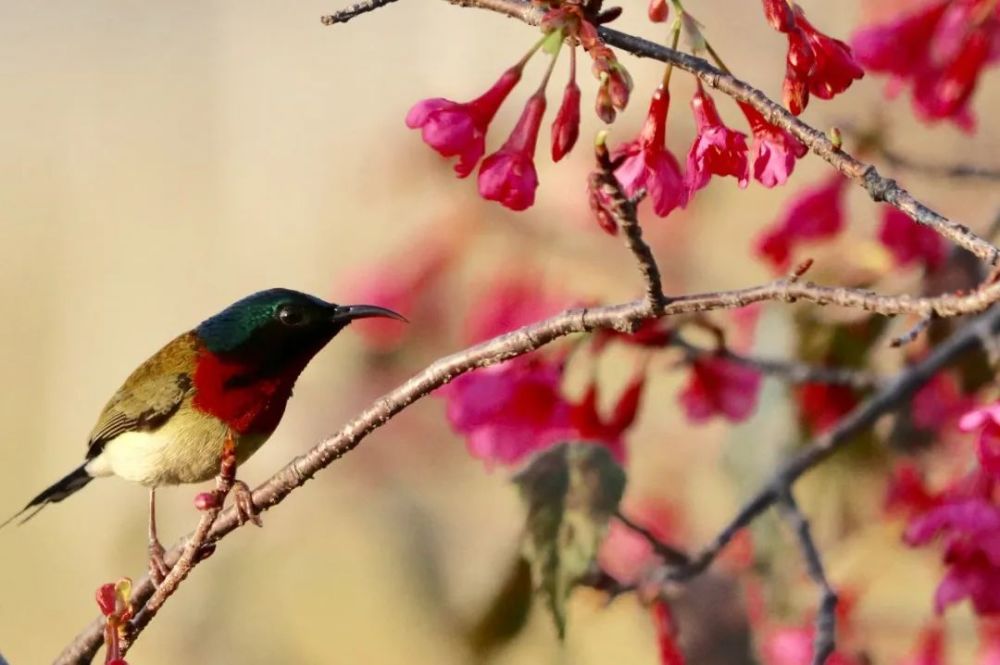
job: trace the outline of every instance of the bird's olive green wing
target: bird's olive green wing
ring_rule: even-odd
[[[100,454],[108,442],[126,432],[155,430],[173,414],[193,391],[193,381],[191,375],[196,353],[193,337],[189,333],[175,339],[133,372],[104,408],[89,438],[87,459],[91,459]]]

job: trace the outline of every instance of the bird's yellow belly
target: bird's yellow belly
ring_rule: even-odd
[[[223,447],[230,429],[214,418],[192,410],[177,414],[157,430],[149,432],[126,432],[108,442],[101,454],[88,464],[87,471],[93,475],[113,475],[149,486],[204,482],[218,475]],[[237,435],[235,439],[238,465],[249,458],[267,439],[268,435]]]

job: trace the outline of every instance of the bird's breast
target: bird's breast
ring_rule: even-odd
[[[239,360],[223,358],[204,350],[199,356],[194,374],[195,393],[192,405],[200,411],[219,419],[237,434],[251,436],[271,433],[278,425],[282,417],[293,386],[301,368],[294,368],[264,375],[253,365]]]

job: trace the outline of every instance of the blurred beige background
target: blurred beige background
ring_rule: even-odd
[[[520,218],[476,201],[473,182],[457,181],[402,123],[410,103],[427,96],[473,97],[525,50],[535,33],[512,21],[435,2],[406,0],[345,26],[324,29],[318,19],[337,4],[242,1],[147,3],[109,1],[28,3],[0,2],[0,331],[0,518],[73,467],[84,453],[84,439],[105,400],[134,366],[173,336],[247,292],[279,284],[334,298],[353,272],[409,242],[432,219],[463,203],[480,215],[485,236],[508,224],[561,236],[570,246],[536,258],[541,267],[580,265],[597,257],[619,270],[603,277],[581,271],[578,292],[599,298],[628,297],[636,287],[618,243],[593,230],[582,189],[596,120],[587,112],[580,147],[568,164],[542,166],[538,205]],[[386,428],[266,517],[264,531],[244,530],[226,541],[162,612],[129,658],[134,663],[464,663],[468,658],[451,617],[476,614],[493,592],[516,546],[520,508],[503,472],[486,473],[443,426],[441,403],[429,400]],[[100,583],[143,570],[145,558],[145,489],[104,479],[23,527],[0,531],[0,650],[13,665],[47,662],[97,611],[92,595]],[[746,248],[792,190],[739,192],[728,182],[712,186],[691,211],[670,220],[647,220],[673,289],[697,290],[740,286],[766,277]],[[691,458],[717,459],[730,441],[780,440],[783,424],[759,417],[735,433],[722,426],[688,429],[672,405],[678,377],[657,379],[647,399],[670,406],[661,422],[645,418],[633,440],[633,487],[691,502],[700,520],[691,529],[698,542],[712,532],[746,489],[717,473],[692,478],[683,472]],[[306,371],[276,437],[240,473],[253,484],[336,427],[390,384],[359,375],[369,369],[356,338],[346,333]],[[629,599],[601,611],[600,600],[585,594],[573,602],[569,640],[561,650],[544,613],[535,612],[524,636],[499,655],[498,662],[655,663],[652,634],[645,614]],[[784,43],[760,20],[758,4],[707,0],[692,7],[734,69],[774,93],[780,88]],[[906,113],[899,133],[915,154],[954,154],[988,164],[998,148],[996,131],[970,139],[947,127],[925,135]],[[980,229],[1000,202],[996,192],[914,181],[931,203]],[[867,81],[833,104],[814,102],[806,116],[821,127],[879,108],[880,81]],[[907,595],[869,611],[904,629],[926,614],[931,578]],[[194,523],[190,487],[161,493],[161,534],[180,535]],[[638,82],[632,108],[615,135],[624,137],[639,124],[658,66],[623,58]],[[857,17],[806,1],[819,26],[844,37]],[[683,151],[692,132],[684,94],[676,93],[670,140]],[[759,344],[764,352],[784,354],[780,312]],[[871,237],[873,211],[856,191],[860,237]],[[629,2],[630,25],[655,38],[659,29],[641,24],[644,2]],[[796,183],[812,181],[824,168],[811,159],[801,164]],[[975,102],[982,115],[998,100],[994,84]],[[905,578],[913,553],[893,552],[893,565]],[[520,101],[508,104],[498,123],[507,127]],[[592,102],[593,81],[584,77],[585,109]],[[687,238],[683,252],[670,252],[677,235]],[[780,405],[780,389],[764,396]],[[890,543],[894,533],[870,536]]]

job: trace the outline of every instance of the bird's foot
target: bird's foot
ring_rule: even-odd
[[[235,480],[231,489],[237,514],[238,521],[241,526],[249,521],[260,527],[263,525],[260,517],[260,512],[254,504],[251,490],[245,482],[239,480]]]
[[[164,558],[165,550],[161,543],[157,540],[151,540],[149,544],[149,573],[154,586],[159,587],[170,572],[170,568],[166,563]]]

